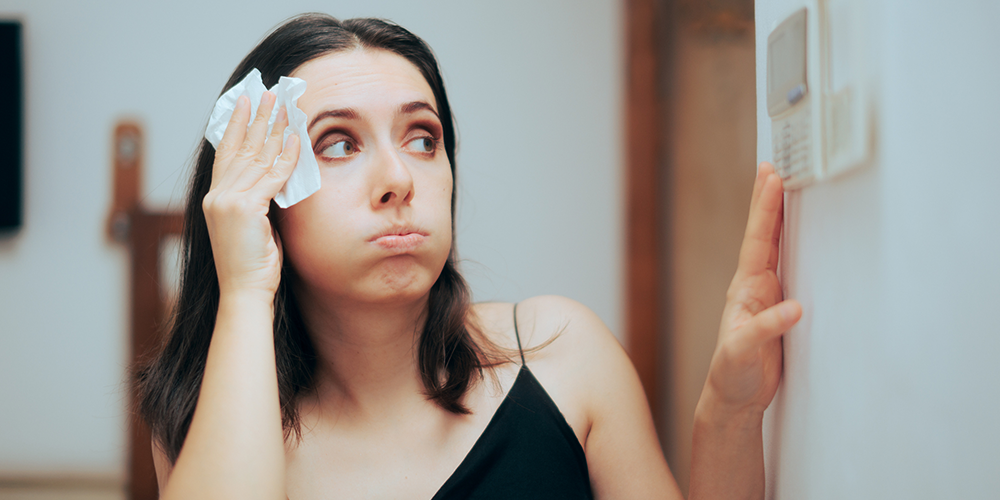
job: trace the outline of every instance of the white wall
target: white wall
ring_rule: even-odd
[[[785,338],[785,376],[766,423],[768,497],[782,499],[995,498],[1000,492],[1000,424],[1000,330],[995,313],[1000,293],[1000,154],[1000,94],[996,83],[1000,80],[1000,3],[988,0],[943,2],[895,0],[856,1],[866,9],[876,81],[875,159],[872,165],[844,177],[823,182],[786,196],[787,244],[785,287],[804,304],[804,319]],[[771,159],[770,122],[766,108],[766,41],[770,31],[784,18],[805,3],[815,13],[815,0],[756,0],[759,160]]]
[[[26,69],[26,224],[17,236],[0,238],[0,472],[34,471],[120,473],[124,466],[124,373],[127,349],[127,270],[124,250],[104,240],[104,222],[110,202],[110,142],[113,125],[120,117],[136,117],[145,125],[148,140],[145,188],[147,205],[179,208],[190,157],[222,85],[238,62],[273,25],[298,12],[321,10],[341,17],[372,16],[391,18],[425,38],[438,53],[460,132],[458,245],[477,300],[515,300],[546,293],[566,295],[591,306],[616,332],[620,329],[622,232],[620,100],[622,65],[621,17],[617,0],[468,2],[458,0],[422,2],[299,1],[266,3],[183,1],[159,3],[129,1],[5,0],[0,16],[24,21]]]

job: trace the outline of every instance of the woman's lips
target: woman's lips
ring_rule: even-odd
[[[406,253],[412,251],[425,241],[425,235],[418,233],[413,232],[404,234],[393,234],[381,236],[371,241],[378,246],[393,253]]]

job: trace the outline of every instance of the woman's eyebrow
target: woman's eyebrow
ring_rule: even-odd
[[[361,118],[359,114],[354,108],[338,108],[340,109],[327,110],[320,113],[312,119],[307,128],[311,133],[311,130],[316,123],[327,118],[336,118],[348,120],[357,120]],[[427,101],[413,101],[400,106],[397,114],[412,114],[422,110],[428,110],[440,119],[436,110]]]
[[[412,102],[406,103],[400,106],[398,114],[410,114],[415,113],[421,110],[428,110],[440,119],[440,117],[435,109],[430,104],[425,101],[414,101]]]
[[[310,131],[315,124],[321,120],[327,118],[339,118],[349,120],[358,120],[360,116],[357,111],[352,108],[341,108],[339,109],[328,110],[320,113],[310,122],[308,128]]]

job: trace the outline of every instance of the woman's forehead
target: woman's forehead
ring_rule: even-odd
[[[298,99],[298,105],[310,118],[323,110],[333,108],[350,108],[377,113],[384,111],[395,111],[400,104],[424,100],[438,111],[433,92],[423,75],[410,61],[390,51],[374,49],[356,49],[328,54],[312,60],[299,67],[290,75],[305,80],[307,84],[306,92]]]

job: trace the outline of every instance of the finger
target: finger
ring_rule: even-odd
[[[750,210],[752,211],[759,197],[761,191],[769,174],[774,171],[770,163],[762,162],[758,167],[755,179],[750,206]]]
[[[271,132],[261,152],[258,156],[258,161],[269,169],[274,164],[274,160],[281,152],[284,132],[288,124],[286,108],[282,107],[279,110]]]
[[[241,148],[238,154],[244,157],[251,158],[256,156],[261,150],[264,145],[268,122],[276,99],[275,94],[265,90],[263,95],[254,120],[251,124]]]
[[[257,158],[264,146],[268,123],[275,101],[275,95],[266,90],[263,95],[255,117],[247,132],[245,140],[237,152],[233,161],[241,166],[229,169],[222,181],[230,185],[235,189],[240,190],[249,189],[266,171],[271,165],[263,165]]]
[[[780,241],[784,223],[783,212],[784,202],[784,196],[782,195],[778,210],[777,219],[777,223],[774,228],[772,236],[771,246],[771,250],[768,261],[767,268],[772,271],[777,272],[780,254]]]
[[[271,199],[275,197],[287,181],[297,163],[300,148],[299,137],[295,134],[291,134],[288,138],[285,144],[281,155],[275,163],[256,184],[253,188],[255,195],[262,198]]]
[[[737,274],[752,275],[766,270],[770,259],[775,228],[779,223],[780,212],[783,195],[780,178],[773,173],[768,175],[764,182],[758,199],[751,211],[740,252]]]
[[[774,305],[758,313],[743,327],[745,331],[741,333],[740,338],[737,342],[737,347],[740,352],[754,352],[761,346],[787,332],[802,318],[802,306],[797,300],[789,299]]]
[[[275,163],[275,159],[281,152],[284,131],[288,124],[286,108],[280,107],[270,134],[262,149],[254,159],[251,165],[242,171],[239,178],[234,183],[234,188],[242,190],[249,189],[259,181]]]
[[[250,101],[246,96],[240,96],[237,100],[236,105],[225,130],[224,134],[217,147],[213,166],[211,186],[214,188],[223,177],[233,157],[243,142],[246,135],[247,127],[250,117]]]

